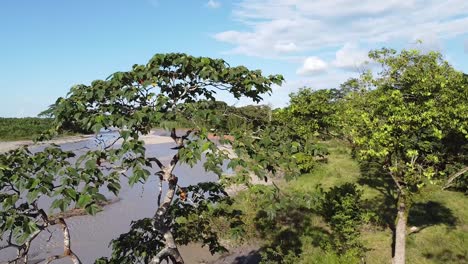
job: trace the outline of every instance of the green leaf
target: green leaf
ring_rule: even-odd
[[[201,151],[203,152],[209,149],[211,145],[211,142],[205,142],[202,146]]]
[[[27,196],[26,196],[27,198],[27,200],[30,204],[31,203],[37,199],[38,198],[39,192],[38,190],[33,190],[35,191],[28,192]]]
[[[13,217],[7,217],[5,224],[5,228],[3,229],[7,230],[11,230],[15,220]]]
[[[87,205],[92,201],[92,199],[91,195],[87,194],[80,194],[77,204],[78,207],[83,208]]]
[[[89,214],[91,215],[95,215],[100,211],[100,207],[93,203],[85,207],[85,211]]]
[[[64,191],[66,195],[67,196],[73,200],[76,200],[77,196],[77,194],[75,190],[73,189],[65,189]]]

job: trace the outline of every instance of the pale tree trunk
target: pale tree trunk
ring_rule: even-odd
[[[162,260],[168,257],[172,260],[173,263],[180,264],[184,264],[184,262],[175,242],[175,240],[169,227],[164,224],[164,219],[168,209],[172,201],[176,191],[177,185],[177,178],[172,174],[168,180],[169,183],[169,187],[164,200],[163,204],[159,207],[154,216],[155,224],[159,229],[159,232],[163,233],[165,247],[151,260],[150,264],[158,264],[162,262]]]
[[[58,218],[58,222],[61,226],[64,238],[64,252],[62,255],[58,255],[50,257],[47,259],[46,264],[53,262],[53,261],[69,257],[73,263],[74,264],[82,264],[81,260],[78,257],[72,250],[71,247],[71,241],[68,226],[63,218]]]
[[[408,218],[406,205],[404,200],[401,196],[398,205],[398,209],[396,222],[395,235],[395,246],[393,264],[405,264],[406,252],[406,234],[407,218]]]
[[[179,154],[177,153],[171,160],[169,165],[164,165],[156,158],[150,158],[149,160],[155,162],[160,167],[161,171],[158,173],[160,177],[160,183],[159,188],[160,192],[158,196],[158,208],[153,219],[154,219],[154,225],[156,229],[163,234],[165,247],[154,257],[150,261],[151,264],[158,264],[168,258],[175,264],[184,264],[184,261],[178,249],[171,231],[169,227],[165,223],[165,217],[175,195],[177,187],[178,178],[172,173],[179,160]],[[171,137],[174,141],[179,149],[184,147],[184,141],[189,136],[192,131],[191,130],[187,131],[185,135],[181,137],[177,137],[175,129],[172,129],[171,133]],[[162,204],[159,204],[161,196],[162,188],[161,184],[163,180],[168,182],[168,189]]]

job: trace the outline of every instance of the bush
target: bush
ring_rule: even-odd
[[[356,185],[351,183],[345,183],[345,184],[331,188],[329,191],[324,193],[319,208],[319,212],[323,217],[330,227],[332,231],[330,242],[324,246],[332,249],[340,255],[352,255],[359,256],[363,255],[364,249],[359,239],[360,235],[360,226],[369,218],[369,214],[363,209],[362,191],[358,190]]]

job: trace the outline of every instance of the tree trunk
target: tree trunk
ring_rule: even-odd
[[[151,161],[155,161],[161,169],[158,175],[160,176],[160,184],[159,186],[160,192],[158,196],[158,208],[153,218],[155,227],[157,230],[163,234],[165,247],[154,257],[150,261],[151,264],[158,264],[165,260],[168,258],[175,264],[184,264],[184,261],[178,250],[176,243],[169,226],[165,222],[165,218],[176,192],[178,179],[174,174],[172,174],[175,167],[179,160],[179,152],[173,156],[173,157],[169,165],[165,166],[156,158],[151,158]],[[184,136],[180,137],[176,136],[176,131],[173,127],[171,131],[171,137],[177,145],[179,149],[184,147],[184,140],[191,134],[191,130],[187,131]],[[162,181],[168,181],[168,189],[162,204],[160,205],[160,201],[162,189]]]
[[[406,252],[405,253],[406,245],[406,235],[407,217],[408,217],[407,213],[408,211],[405,205],[404,199],[401,196],[398,205],[398,209],[396,222],[395,235],[395,242],[394,259],[393,264],[405,264],[405,260]]]

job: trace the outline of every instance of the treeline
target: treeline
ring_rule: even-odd
[[[53,128],[53,119],[51,118],[30,117],[22,118],[0,118],[0,141],[28,140],[31,140],[39,136],[43,133]],[[68,127],[60,132],[60,135],[86,134],[91,132],[72,126],[68,126]]]
[[[34,136],[38,136],[45,131],[51,128],[53,120],[50,118],[37,118],[30,117],[26,118],[0,118],[0,140],[4,141],[32,139]]]
[[[166,127],[187,128],[192,127],[195,123],[225,133],[240,128],[244,128],[261,127],[272,121],[274,109],[267,105],[250,105],[238,107],[230,105],[223,101],[201,100],[193,103],[182,103],[177,106],[177,111],[164,117],[164,121],[160,122],[157,126]]]

